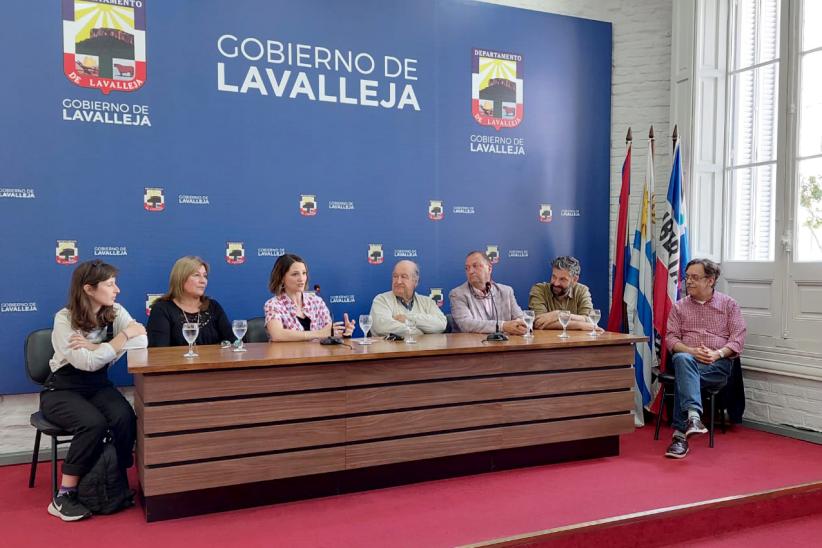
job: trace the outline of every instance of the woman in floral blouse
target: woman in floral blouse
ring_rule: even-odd
[[[283,254],[276,262],[271,272],[269,283],[269,289],[274,296],[265,303],[264,307],[266,328],[271,341],[304,341],[324,337],[331,334],[331,315],[322,298],[310,291],[305,291],[308,279],[308,269],[302,258],[293,254]],[[345,314],[343,322],[336,322],[333,327],[334,336],[352,336],[356,323]]]

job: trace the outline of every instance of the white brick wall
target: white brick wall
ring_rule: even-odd
[[[649,127],[654,126],[656,141],[655,163],[656,201],[659,209],[665,198],[671,165],[671,134],[674,126],[670,123],[670,83],[672,8],[671,0],[487,0],[492,3],[603,21],[612,23],[613,51],[611,134],[610,188],[611,218],[609,251],[613,253],[622,165],[625,155],[625,138],[629,125],[633,131],[632,172],[632,188],[630,204],[629,234],[633,234],[634,218],[641,196],[647,153],[647,139]]]
[[[745,371],[746,410],[744,418],[765,423],[803,428],[822,432],[822,383],[815,381],[777,375],[754,371]]]
[[[37,394],[21,394],[0,396],[0,456],[32,450],[35,432],[29,422],[30,415],[38,409],[39,398]],[[50,448],[50,438],[41,441],[41,450]]]

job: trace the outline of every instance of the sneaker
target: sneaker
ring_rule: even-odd
[[[685,433],[686,437],[697,434],[704,434],[709,431],[698,417],[688,419],[687,429]]]
[[[665,454],[666,457],[679,459],[684,458],[687,454],[689,450],[688,442],[685,438],[675,437],[672,440],[672,441]]]
[[[48,513],[65,521],[75,521],[90,517],[92,513],[81,503],[77,499],[77,491],[70,491],[70,492],[60,495],[54,497],[48,508]]]

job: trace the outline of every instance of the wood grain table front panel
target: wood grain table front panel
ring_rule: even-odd
[[[341,444],[346,441],[346,419],[333,419],[328,420],[243,428],[222,429],[213,431],[167,436],[153,436],[144,439],[145,454],[144,459],[145,464],[152,465],[276,451],[289,449]]]
[[[140,481],[146,497],[210,488],[357,469],[426,459],[615,435],[633,430],[633,338],[611,334],[597,341],[587,341],[576,333],[571,343],[556,341],[556,333],[539,333],[534,344],[515,341],[507,346],[478,345],[476,335],[422,337],[419,351],[398,344],[378,343],[370,348],[323,348],[308,344],[252,346],[246,357],[214,349],[202,349],[206,361],[183,362],[175,349],[151,349],[135,356],[135,409],[138,415],[137,463]]]
[[[148,467],[145,471],[145,481],[143,488],[145,496],[151,496],[224,486],[324,473],[340,470],[344,468],[346,450],[344,446],[330,448],[257,456],[164,467]]]
[[[265,397],[223,400],[176,404],[146,406],[143,410],[143,424],[146,434],[151,434],[232,426],[244,426],[262,423],[317,417],[328,417],[345,414],[345,391],[333,391]]]

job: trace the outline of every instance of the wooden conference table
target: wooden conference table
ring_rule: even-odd
[[[148,521],[491,470],[619,454],[619,435],[633,430],[634,343],[643,338],[609,332],[594,338],[582,332],[570,332],[570,339],[560,340],[558,331],[537,331],[532,342],[513,335],[508,342],[484,343],[484,336],[473,334],[424,335],[414,345],[377,339],[366,347],[349,338],[348,346],[322,346],[316,342],[248,344],[244,354],[214,346],[198,346],[199,358],[183,359],[184,346],[128,351],[128,369],[135,379],[135,407],[138,418],[137,463],[139,480]]]

